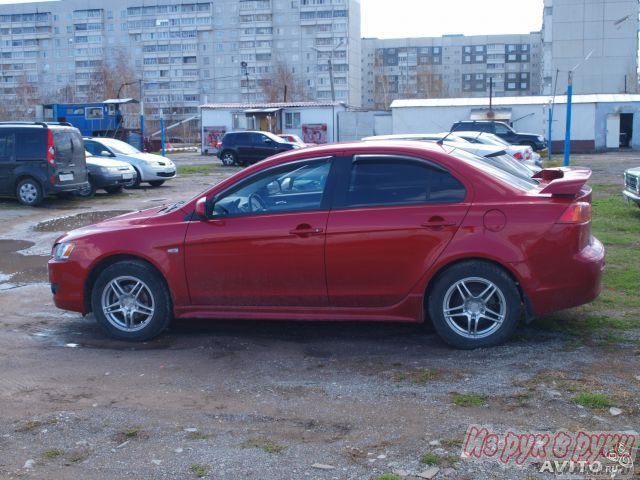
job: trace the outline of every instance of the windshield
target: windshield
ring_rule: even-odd
[[[124,142],[116,140],[101,140],[104,144],[112,149],[116,153],[126,155],[138,154],[141,153],[138,149]]]

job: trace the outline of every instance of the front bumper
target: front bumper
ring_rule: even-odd
[[[91,181],[95,188],[100,188],[116,186],[129,186],[134,184],[137,178],[137,174],[134,170],[131,174],[130,178],[126,178],[126,175],[120,174],[102,174],[98,176],[92,176]]]
[[[169,166],[164,166],[146,165],[140,168],[140,181],[146,182],[149,181],[165,180],[173,178],[176,176],[176,169],[175,165]]]
[[[89,312],[88,303],[84,301],[85,290],[84,286],[86,277],[86,270],[74,261],[57,261],[52,258],[48,263],[48,275],[55,306],[61,309],[78,312],[85,314]]]
[[[633,192],[627,190],[623,190],[622,193],[625,198],[627,201],[631,201],[635,203],[639,206],[640,206],[640,195]]]

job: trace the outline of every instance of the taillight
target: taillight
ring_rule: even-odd
[[[215,148],[219,148],[218,149],[221,147],[222,143],[219,139],[216,143]]]
[[[519,160],[523,160],[523,156],[521,152],[515,152],[513,156],[515,159]]]
[[[572,224],[577,224],[590,222],[592,218],[592,211],[591,204],[587,202],[574,202],[564,212],[558,220],[557,223]]]
[[[47,162],[53,167],[55,167],[55,151],[54,146],[53,135],[51,130],[48,130],[47,143]]]

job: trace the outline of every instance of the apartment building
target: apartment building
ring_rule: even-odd
[[[543,94],[563,94],[567,90],[569,71],[572,72],[573,91],[577,94],[607,93],[612,94],[638,92],[638,32],[639,28],[637,0],[544,0],[544,13],[542,37],[544,53],[543,72]]]
[[[452,35],[440,37],[407,38],[399,39],[363,39],[362,104],[365,108],[387,109],[393,99],[408,98],[478,97],[488,97],[491,91],[494,96],[524,96],[540,94],[540,71],[542,60],[540,32],[521,35],[501,35],[479,36]]]
[[[218,0],[214,2],[175,0],[58,0],[60,1],[0,5],[0,104],[9,112],[29,119],[35,102],[102,100],[101,96],[123,94],[144,99],[146,113],[152,119],[161,113],[177,120],[197,113],[199,105],[209,102],[256,102],[294,100],[335,100],[358,106],[361,98],[360,63],[360,0]]]

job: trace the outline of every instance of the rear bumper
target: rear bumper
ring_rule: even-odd
[[[545,281],[532,285],[522,284],[524,292],[532,309],[532,313],[536,315],[544,315],[560,310],[574,307],[591,302],[600,294],[602,287],[602,278],[605,266],[605,250],[603,244],[594,237],[592,243],[572,257],[566,258],[559,254],[552,272],[548,272],[544,277]],[[526,266],[522,265],[525,269],[518,273],[527,276]]]
[[[89,188],[90,186],[88,181],[83,181],[85,182],[81,182],[66,184],[57,184],[45,183],[45,192],[48,194],[52,194],[77,191]]]

